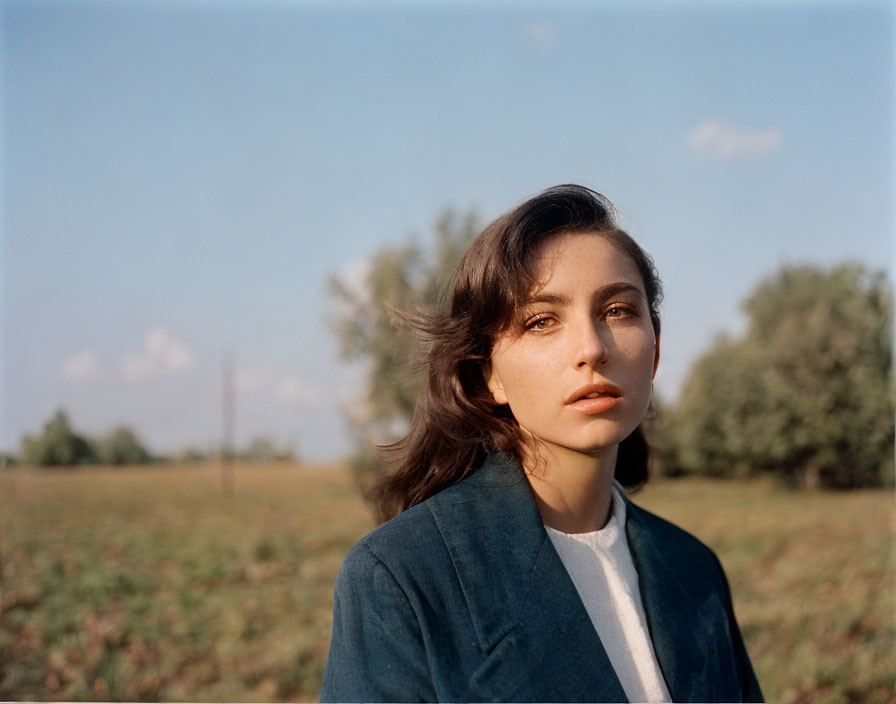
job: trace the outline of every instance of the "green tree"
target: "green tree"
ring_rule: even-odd
[[[266,436],[259,436],[252,439],[241,456],[245,460],[250,462],[267,463],[274,461],[293,461],[295,458],[295,450],[287,444],[282,447],[278,447],[272,439]]]
[[[695,363],[666,431],[672,435],[675,463],[684,471],[720,476],[770,472],[798,485],[839,487],[876,486],[889,481],[892,471],[894,417],[891,354],[892,324],[892,293],[882,273],[869,272],[859,264],[847,263],[827,271],[807,266],[787,267],[761,283],[743,305],[750,319],[746,333],[740,338],[719,337],[710,351]]]
[[[676,477],[684,473],[677,459],[673,436],[670,428],[671,418],[671,410],[669,406],[659,394],[655,392],[646,415],[640,426],[649,447],[649,476],[654,477],[659,476]]]
[[[253,438],[242,455],[244,459],[251,462],[267,463],[273,461],[278,453],[275,443],[268,437],[261,437]]]
[[[24,463],[41,466],[69,466],[97,462],[97,450],[87,438],[76,433],[72,430],[67,414],[59,408],[44,425],[40,433],[34,436],[26,435],[22,441],[21,459]]]
[[[210,456],[209,452],[198,448],[194,446],[188,446],[174,454],[174,461],[187,463],[198,462],[203,462],[209,460]]]
[[[351,465],[363,489],[367,490],[384,471],[383,465],[371,450],[371,443],[382,444],[395,441],[405,432],[412,417],[421,376],[413,360],[416,343],[412,332],[398,324],[392,311],[397,309],[438,307],[447,288],[452,272],[477,231],[477,218],[473,212],[461,215],[446,210],[434,223],[432,249],[423,249],[415,242],[385,247],[373,255],[360,280],[344,276],[330,279],[330,288],[336,302],[334,328],[343,358],[349,361],[365,363],[364,398],[350,413],[349,418],[358,447]]]
[[[117,465],[141,464],[150,462],[152,458],[150,454],[134,431],[130,427],[120,426],[114,429],[97,443],[99,452],[99,459],[102,464]]]

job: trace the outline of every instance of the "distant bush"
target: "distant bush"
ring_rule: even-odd
[[[89,439],[76,433],[72,430],[67,414],[59,408],[44,425],[40,433],[34,436],[26,435],[22,441],[21,458],[24,463],[41,466],[69,466],[98,462],[97,448]]]
[[[250,462],[291,461],[295,459],[295,451],[289,446],[278,447],[273,440],[265,436],[254,438],[243,452],[239,453],[240,458]]]
[[[100,438],[92,438],[79,434],[73,430],[66,412],[59,408],[44,425],[40,433],[33,435],[27,435],[22,439],[20,461],[25,464],[40,466],[69,466],[89,464],[106,464],[111,465],[142,464],[152,461],[151,453],[146,449],[134,431],[126,426],[120,426],[114,429],[107,435]]]
[[[209,460],[211,456],[209,452],[201,450],[190,445],[174,455],[172,459],[175,461],[187,463],[194,462],[201,462]]]
[[[97,446],[100,463],[110,465],[142,464],[150,462],[152,458],[149,452],[144,446],[134,431],[127,426],[119,426],[111,431],[108,435],[97,441]]]
[[[792,484],[843,488],[880,485],[892,481],[894,416],[891,356],[892,294],[882,273],[873,273],[856,264],[844,264],[828,271],[806,266],[786,268],[762,282],[743,305],[749,316],[749,328],[741,338],[719,337],[711,350],[694,364],[678,402],[663,426],[665,457],[673,471],[719,476],[734,476],[762,472],[772,473]]]

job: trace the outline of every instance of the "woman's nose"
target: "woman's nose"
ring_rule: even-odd
[[[577,344],[578,350],[575,357],[575,363],[577,367],[590,366],[595,368],[607,362],[609,349],[607,341],[602,338],[597,326],[594,321],[590,320],[580,325],[577,337]]]

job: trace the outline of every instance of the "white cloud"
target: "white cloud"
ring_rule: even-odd
[[[318,398],[317,390],[295,374],[280,374],[267,367],[244,367],[237,370],[235,376],[235,389],[241,393],[251,393],[261,391],[266,391],[275,397],[283,400],[304,402],[313,401]]]
[[[371,259],[356,259],[345,265],[335,278],[339,287],[345,295],[333,296],[330,303],[332,312],[336,319],[350,319],[359,315],[361,310],[370,303],[370,292],[368,286],[368,279],[372,264]]]
[[[275,379],[275,375],[270,369],[264,368],[241,368],[236,371],[235,378],[235,387],[238,392],[254,392],[271,386]]]
[[[538,47],[545,49],[553,47],[560,29],[557,24],[547,21],[534,21],[522,26],[522,30],[527,39]]]
[[[195,362],[195,354],[186,344],[161,327],[156,327],[148,332],[145,339],[144,349],[140,352],[128,354],[122,364],[122,373],[126,379],[134,381],[147,379],[183,371],[193,366]]]
[[[720,158],[726,159],[742,156],[767,154],[780,147],[783,141],[783,131],[777,128],[755,129],[738,127],[715,119],[706,119],[697,125],[689,134],[687,138],[689,146],[698,151],[709,152]]]
[[[317,398],[317,394],[315,390],[295,375],[289,375],[278,380],[274,389],[276,395],[280,398],[293,401],[312,401]]]
[[[62,373],[65,378],[74,381],[80,381],[85,380],[95,375],[99,369],[99,359],[93,351],[89,350],[85,350],[67,358],[63,364]]]
[[[367,302],[369,298],[368,279],[372,265],[371,259],[357,259],[350,262],[344,266],[338,277],[339,282],[351,296],[360,302]]]

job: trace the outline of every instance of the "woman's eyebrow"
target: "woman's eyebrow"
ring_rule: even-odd
[[[594,294],[594,300],[604,300],[620,294],[632,292],[644,297],[644,294],[638,286],[628,282],[615,282],[606,285],[596,290]],[[541,291],[535,293],[527,298],[526,303],[528,305],[541,303],[553,305],[567,305],[571,303],[571,297],[567,295]]]
[[[566,305],[571,302],[571,298],[568,296],[560,294],[544,293],[536,293],[526,298],[526,304],[530,305],[538,303],[542,303],[554,305]]]
[[[643,297],[646,297],[642,290],[637,286],[628,282],[616,282],[603,287],[597,290],[594,297],[597,300],[607,299],[623,293],[635,293]]]

